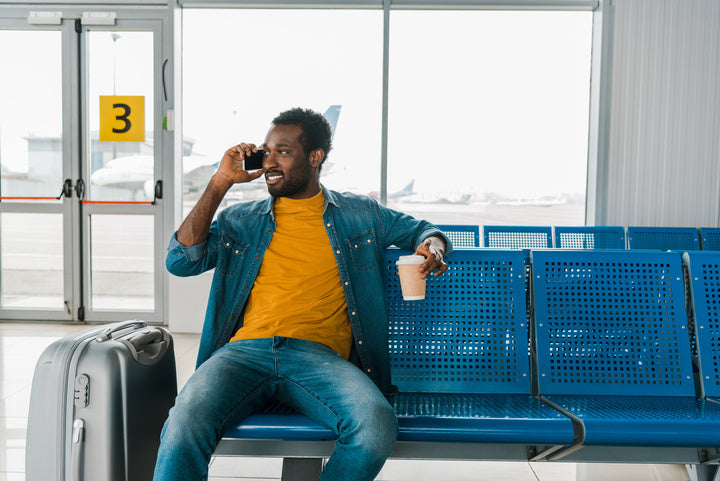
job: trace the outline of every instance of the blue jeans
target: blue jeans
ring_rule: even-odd
[[[373,480],[390,454],[397,437],[397,420],[393,409],[377,387],[360,369],[340,357],[335,351],[318,343],[281,337],[268,339],[243,340],[230,343],[221,348],[192,375],[178,396],[163,429],[154,477],[154,481],[207,480],[210,458],[223,433],[257,410],[278,399],[317,422],[333,430],[338,436],[333,453],[320,476],[320,481]]]

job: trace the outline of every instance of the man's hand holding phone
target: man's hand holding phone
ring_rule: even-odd
[[[236,183],[246,183],[258,178],[263,175],[264,171],[262,167],[262,159],[264,152],[257,148],[255,144],[242,143],[227,150],[222,158],[215,176],[229,184],[227,188]]]

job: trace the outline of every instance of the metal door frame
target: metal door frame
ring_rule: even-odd
[[[90,164],[89,160],[90,138],[84,138],[89,119],[87,108],[88,83],[87,32],[95,30],[108,31],[153,31],[153,65],[154,87],[153,124],[154,180],[164,180],[163,173],[168,172],[170,180],[164,183],[168,203],[159,198],[151,205],[97,205],[81,203],[75,190],[70,198],[64,197],[61,203],[0,203],[0,212],[33,213],[58,213],[63,215],[63,242],[64,296],[70,307],[70,313],[65,310],[23,309],[0,309],[0,320],[107,322],[132,318],[140,318],[155,323],[163,322],[167,306],[167,275],[164,268],[165,233],[169,230],[164,219],[172,218],[172,200],[173,158],[175,137],[172,122],[165,129],[163,119],[174,103],[174,71],[172,23],[173,11],[166,6],[80,5],[44,5],[8,6],[0,5],[0,30],[52,30],[62,32],[62,160],[63,178],[70,178],[75,188],[79,178],[89,182]],[[100,311],[92,309],[90,301],[90,286],[91,278],[89,217],[94,214],[122,214],[153,215],[154,295],[154,307],[152,311],[129,310],[117,311]],[[83,25],[80,20],[85,12],[116,14],[114,25]],[[60,24],[31,24],[28,19],[32,12],[42,12],[61,16]],[[76,26],[82,29],[77,33]]]

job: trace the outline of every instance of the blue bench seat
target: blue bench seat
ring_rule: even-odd
[[[584,434],[580,444],[584,446],[611,445],[615,446],[720,447],[720,405],[697,398],[690,349],[690,332],[685,307],[686,303],[681,254],[677,252],[643,251],[549,251],[533,251],[532,258],[536,320],[539,394],[582,424]]]
[[[547,399],[581,419],[585,432],[583,444],[591,445],[640,446],[676,446],[685,447],[720,446],[720,404],[710,402],[692,397],[663,397],[641,396],[635,397],[552,395]]]
[[[678,463],[692,465],[692,478],[704,481],[717,480],[720,452],[720,253],[695,251],[685,253],[642,250],[577,250],[547,249],[528,251],[467,248],[453,252],[446,275],[429,279],[425,301],[403,301],[394,263],[403,251],[388,249],[383,267],[389,321],[388,336],[392,381],[400,391],[389,399],[398,416],[400,432],[392,457],[399,459],[468,459],[534,461]],[[330,430],[289,409],[271,410],[253,415],[227,433],[214,453],[218,456],[260,456],[283,457],[283,481],[317,480],[324,459],[331,455],[336,435]]]
[[[629,226],[627,229],[627,241],[629,249],[650,249],[673,250],[700,250],[700,239],[697,228],[671,227],[647,227]]]
[[[485,394],[467,394],[399,393],[390,399],[398,417],[400,441],[457,442],[540,444],[571,444],[574,436],[573,427],[569,418],[561,414],[533,396],[523,395]],[[292,413],[258,413],[249,417],[238,426],[227,432],[225,437],[232,438],[316,441],[337,439],[332,430],[320,425],[303,415]]]
[[[304,415],[295,413],[257,413],[248,417],[239,425],[226,432],[224,438],[255,439],[294,440],[312,441],[331,440],[336,439],[336,435],[329,429],[313,421]]]
[[[548,226],[509,226],[485,225],[483,228],[484,247],[493,248],[516,249],[553,248],[552,233],[552,227]]]
[[[525,395],[491,394],[443,394],[421,393],[400,393],[392,398],[393,406],[398,416],[400,431],[399,440],[412,441],[444,441],[489,443],[544,444],[571,444],[574,436],[572,422],[568,417],[561,414],[533,396]]]
[[[562,446],[571,444],[576,436],[572,420],[541,401],[532,393],[529,348],[529,325],[527,299],[527,252],[468,248],[454,251],[448,272],[444,276],[428,278],[426,300],[405,302],[402,297],[395,260],[410,252],[394,249],[387,250],[383,268],[389,315],[389,347],[393,382],[400,392],[389,399],[398,417],[400,442],[439,442]],[[329,441],[336,438],[334,432],[280,406],[251,416],[224,436],[229,439],[264,439],[310,441]]]
[[[555,234],[555,247],[563,249],[625,249],[626,245],[625,229],[621,226],[557,226],[554,228]]]
[[[465,224],[461,225],[447,224],[439,224],[435,226],[442,231],[450,240],[452,243],[454,248],[477,247],[481,247],[480,242],[480,231],[478,225],[469,225]]]

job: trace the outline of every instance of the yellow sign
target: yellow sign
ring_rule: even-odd
[[[144,142],[145,138],[145,125],[144,96],[100,96],[100,124],[99,141],[123,141]]]

